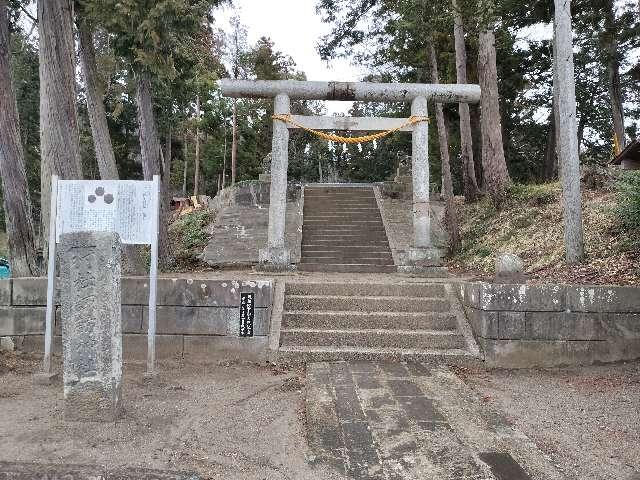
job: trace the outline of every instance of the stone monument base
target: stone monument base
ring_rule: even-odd
[[[452,276],[448,269],[445,267],[435,267],[407,266],[398,266],[398,272],[401,273],[410,274],[424,278],[448,278]]]
[[[259,177],[259,181],[261,182],[270,183],[271,181],[271,175],[269,174],[260,174]]]
[[[55,383],[59,380],[59,375],[56,373],[37,372],[33,376],[33,380],[34,384],[39,385],[51,385]]]
[[[270,268],[275,267],[281,268],[283,270],[287,270],[291,268],[291,251],[285,247],[279,248],[267,247],[259,251],[259,263],[261,267],[266,266]]]
[[[409,266],[418,267],[441,267],[443,264],[442,257],[442,253],[440,249],[433,247],[411,247],[408,252],[408,262]]]
[[[122,412],[121,401],[121,384],[108,385],[105,381],[84,381],[68,389],[65,385],[65,392],[64,415],[66,420],[74,421],[95,422],[112,422],[116,420]]]

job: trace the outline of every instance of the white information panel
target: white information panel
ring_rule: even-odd
[[[152,181],[111,181],[58,180],[57,176],[52,176],[50,229],[49,236],[48,281],[45,340],[45,350],[43,370],[47,374],[51,373],[51,350],[53,335],[53,321],[55,309],[56,247],[64,233],[85,232],[117,232],[123,244],[151,245],[151,256],[149,294],[148,349],[147,373],[151,375],[155,369],[155,341],[156,319],[158,241],[160,186],[159,176],[154,176]]]
[[[56,230],[56,243],[59,243],[61,234],[85,231],[96,231],[117,232],[123,244],[151,244],[153,240],[153,219],[154,181],[88,181],[58,180],[58,188]]]

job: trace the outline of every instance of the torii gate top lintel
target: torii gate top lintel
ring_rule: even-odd
[[[222,79],[219,83],[223,96],[234,98],[274,98],[281,93],[293,100],[359,101],[366,102],[411,102],[417,98],[422,97],[442,103],[476,103],[480,101],[481,91],[479,85],[467,84],[428,84],[404,83],[329,82],[282,80],[267,81],[263,80],[244,80]]]

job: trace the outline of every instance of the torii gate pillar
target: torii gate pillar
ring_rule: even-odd
[[[259,260],[261,264],[270,266],[276,269],[287,269],[291,263],[291,255],[285,244],[286,210],[286,204],[288,180],[288,155],[289,133],[287,125],[282,121],[274,120],[273,125],[271,172],[270,200],[268,234],[267,246],[259,252]],[[290,114],[290,98],[284,94],[279,94],[275,97],[274,108],[274,114]]]
[[[439,249],[433,247],[431,235],[430,206],[430,176],[428,156],[428,122],[420,122],[414,126],[412,137],[412,169],[413,191],[413,243],[408,255],[410,263],[417,266],[436,266],[441,265],[441,257]],[[422,117],[428,117],[428,102],[426,97],[417,97],[412,101],[411,112],[413,116]]]

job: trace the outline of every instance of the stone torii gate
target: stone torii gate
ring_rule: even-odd
[[[343,82],[318,82],[285,80],[275,81],[258,81],[222,79],[220,85],[223,96],[234,98],[274,98],[274,115],[290,115],[290,100],[325,100],[379,102],[411,102],[411,116],[424,118],[428,116],[428,100],[440,103],[478,103],[481,93],[479,85],[461,84],[399,84]],[[289,128],[299,128],[280,119],[274,119],[272,147],[271,180],[268,241],[265,249],[260,251],[260,262],[273,269],[286,269],[291,265],[290,254],[285,243],[285,223],[288,159]],[[433,246],[431,235],[429,195],[428,122],[421,121],[403,129],[412,133],[413,219],[413,241],[409,257],[411,264],[417,266],[439,266],[440,254]],[[394,129],[401,125],[404,119],[390,118],[358,118],[290,116],[294,123],[316,130],[379,131]]]

